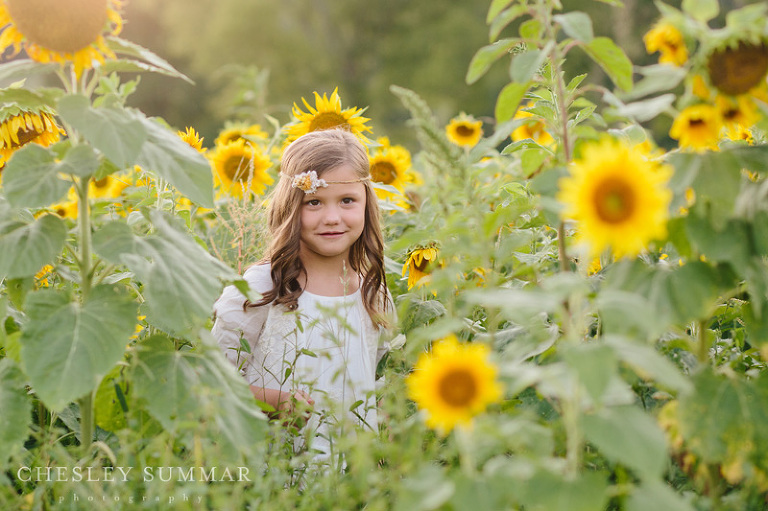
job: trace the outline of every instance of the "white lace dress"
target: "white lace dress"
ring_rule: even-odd
[[[378,362],[388,349],[388,344],[380,341],[380,332],[373,324],[363,305],[360,289],[347,296],[329,297],[303,292],[299,298],[297,311],[293,312],[281,306],[251,307],[243,310],[244,296],[233,286],[228,286],[214,306],[216,319],[212,332],[227,358],[238,368],[249,384],[283,391],[304,390],[315,400],[315,412],[304,430],[309,446],[322,458],[333,453],[332,439],[345,432],[345,426],[350,423],[366,428],[377,428],[375,392],[375,373]],[[262,293],[272,288],[269,265],[255,265],[246,270],[244,277],[252,290]]]

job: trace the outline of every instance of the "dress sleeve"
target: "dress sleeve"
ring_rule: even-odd
[[[269,311],[269,305],[244,308],[246,298],[233,284],[226,287],[214,305],[215,321],[211,332],[226,358],[245,376],[250,354],[254,352]],[[249,269],[244,276],[250,287],[258,292],[264,292],[264,283],[262,278],[263,269],[253,272]],[[245,340],[246,349],[241,341]]]

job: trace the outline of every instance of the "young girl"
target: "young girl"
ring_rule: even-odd
[[[251,302],[233,286],[228,286],[214,306],[216,320],[212,332],[225,354],[247,380],[255,397],[273,407],[278,415],[286,416],[298,409],[309,420],[304,431],[308,447],[327,456],[333,451],[330,423],[344,424],[350,419],[363,427],[376,428],[375,375],[377,364],[388,348],[379,338],[392,307],[385,280],[382,237],[377,200],[370,181],[368,156],[365,149],[353,134],[340,130],[310,132],[293,142],[284,151],[278,183],[269,201],[268,226],[271,241],[265,259],[245,271],[244,278],[261,299]]]

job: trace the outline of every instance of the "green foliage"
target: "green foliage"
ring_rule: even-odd
[[[65,224],[57,217],[50,215],[46,215],[36,220],[16,220],[9,215],[0,224],[0,276],[10,279],[33,276],[45,265],[53,262],[60,253],[64,245],[67,234]]]
[[[277,64],[297,70],[283,93],[300,97],[311,73],[323,67],[322,53],[339,58],[315,83],[319,90],[340,77],[376,99],[366,78],[396,54],[422,87],[397,86],[392,70],[376,83],[407,111],[409,132],[418,151],[411,160],[423,183],[410,186],[406,209],[389,207],[384,213],[387,280],[398,310],[398,330],[408,336],[404,348],[391,351],[377,369],[387,383],[378,393],[380,425],[374,430],[332,436],[344,466],[318,468],[301,432],[264,416],[247,385],[210,339],[212,305],[226,283],[252,294],[238,275],[265,252],[261,202],[214,195],[209,160],[178,137],[165,121],[126,105],[129,94],[141,94],[138,80],[123,82],[120,73],[148,72],[189,81],[168,62],[135,43],[112,37],[106,43],[119,54],[72,83],[59,66],[20,60],[0,65],[0,79],[20,82],[2,92],[4,116],[38,108],[57,113],[68,138],[47,148],[32,144],[14,151],[3,169],[0,220],[0,508],[49,508],[72,497],[122,499],[144,494],[160,508],[182,495],[197,498],[197,508],[344,509],[428,509],[625,510],[762,509],[768,488],[766,356],[768,352],[768,195],[764,113],[751,133],[755,142],[721,141],[720,151],[666,153],[653,144],[651,125],[692,101],[690,73],[703,57],[681,68],[665,65],[635,66],[622,42],[605,35],[605,5],[563,11],[559,1],[492,0],[474,58],[459,59],[455,46],[478,35],[466,17],[478,7],[459,1],[412,10],[404,3],[373,5],[346,1],[314,3],[311,15],[295,16],[308,2],[205,5],[162,3],[157,19],[184,13],[207,20],[168,40],[176,52],[196,38],[210,45],[197,64],[207,72],[228,58],[215,35],[229,30],[253,33],[252,12],[269,13],[254,46],[226,47],[241,57],[263,51],[271,61],[235,74],[259,96],[237,95],[232,116],[269,122],[276,134],[265,146],[277,150],[284,140],[274,113],[285,107],[265,102],[268,70]],[[606,135],[633,144],[649,143],[647,156],[674,169],[666,230],[638,257],[617,259],[608,251],[595,258],[575,243],[574,233],[585,227],[562,217],[561,183],[589,143]],[[449,335],[489,346],[505,398],[474,418],[472,427],[444,435],[427,429],[422,412],[407,397],[405,381],[415,361],[434,341]],[[251,479],[237,483],[133,478],[120,482],[23,480],[17,467],[145,468],[172,467],[187,470],[216,465],[249,468]],[[494,106],[494,118],[483,118],[485,136],[474,147],[455,146],[442,126],[450,106],[428,94],[433,85],[448,81],[453,68],[461,70],[454,79]],[[660,4],[658,9],[687,27],[688,44],[735,30],[752,31],[765,6],[725,13],[716,2],[682,2],[682,11]],[[435,250],[421,280],[409,282],[413,250]],[[95,187],[118,176],[121,197],[96,197]],[[60,88],[27,89],[25,78],[64,78]],[[283,44],[305,65],[295,66],[266,50]],[[438,14],[445,16],[451,39],[428,23]],[[506,75],[490,96],[476,90]],[[435,62],[423,63],[427,39]],[[708,27],[726,17],[724,32]],[[357,31],[371,44],[354,44]],[[342,20],[326,33],[327,20]],[[603,71],[613,86],[593,75]]]
[[[24,376],[21,370],[8,358],[0,359],[0,408],[4,411],[0,420],[0,452],[4,453],[0,459],[0,466],[4,466],[10,456],[19,451],[22,444],[27,437],[31,413],[32,403],[27,398],[23,389],[24,381]]]
[[[237,276],[227,267],[212,257],[183,231],[173,219],[167,218],[160,212],[152,211],[150,217],[153,233],[138,236],[133,234],[131,228],[123,222],[116,221],[108,223],[93,234],[94,250],[106,259],[119,264],[125,264],[143,284],[143,293],[145,301],[144,311],[150,323],[176,333],[190,332],[205,323],[211,312],[211,305],[219,295],[222,282],[233,279]]]
[[[113,287],[99,286],[94,288],[82,304],[74,302],[68,293],[52,290],[39,291],[28,295],[25,305],[28,320],[21,337],[23,367],[40,399],[52,410],[59,411],[72,401],[96,389],[102,378],[122,356],[126,345],[135,325],[136,306],[132,299]]]

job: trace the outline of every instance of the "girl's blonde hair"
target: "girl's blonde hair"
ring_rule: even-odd
[[[300,209],[305,193],[291,185],[295,175],[314,170],[320,179],[326,172],[346,164],[361,178],[370,177],[370,165],[366,149],[352,133],[338,129],[311,132],[298,138],[285,149],[281,160],[280,180],[270,196],[268,210],[267,226],[271,239],[264,261],[271,263],[272,290],[264,293],[261,300],[248,306],[259,306],[271,303],[284,305],[291,309],[296,309],[302,290],[299,279],[306,271],[299,257],[300,241]],[[363,181],[366,197],[364,230],[350,249],[349,262],[350,270],[363,276],[361,292],[366,311],[377,326],[386,326],[385,315],[389,306],[384,267],[383,242],[377,198],[369,179]]]

